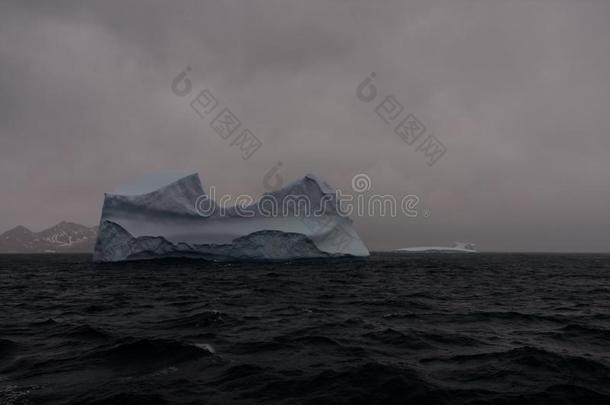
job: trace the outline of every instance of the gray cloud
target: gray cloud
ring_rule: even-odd
[[[550,0],[489,2],[477,0],[457,0],[408,2],[232,0],[224,2],[107,1],[103,2],[53,1],[5,1],[0,4],[0,208],[1,231],[21,223],[37,229],[65,219],[96,224],[103,194],[128,179],[150,171],[172,169],[197,170],[206,186],[214,185],[220,192],[262,194],[262,177],[280,160],[287,181],[312,172],[347,191],[353,175],[363,172],[372,177],[374,193],[419,194],[430,218],[355,218],[359,232],[373,250],[462,240],[473,241],[486,250],[608,251],[609,161],[610,49],[610,3],[601,0],[567,1]],[[195,90],[209,88],[265,145],[247,162],[188,107],[189,98],[176,97],[170,89],[171,80],[188,65]],[[357,100],[356,86],[373,70],[380,96],[393,95],[448,147],[448,153],[431,168],[422,154],[403,142],[374,112],[374,105]]]

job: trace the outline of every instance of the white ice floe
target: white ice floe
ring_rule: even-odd
[[[454,242],[453,246],[448,247],[438,246],[428,246],[404,248],[395,250],[396,252],[409,253],[478,253],[474,244],[470,243]]]

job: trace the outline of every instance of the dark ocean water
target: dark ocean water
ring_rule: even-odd
[[[489,404],[610,403],[610,255],[521,255],[499,254],[461,255],[407,255],[375,254],[367,260],[312,261],[266,264],[219,264],[178,260],[94,266],[87,255],[0,256],[0,404],[68,403],[73,404],[169,403],[184,404],[278,403],[345,404]]]

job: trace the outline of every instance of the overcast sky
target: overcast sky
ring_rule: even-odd
[[[397,195],[416,194],[430,217],[354,218],[360,235],[372,250],[463,241],[475,242],[483,250],[534,251],[610,251],[610,1],[603,0],[287,1],[283,0],[199,1],[0,1],[0,232],[22,223],[36,231],[62,220],[97,225],[104,193],[141,174],[169,169],[198,172],[205,186],[223,193],[261,195],[264,175],[281,160],[280,174],[287,182],[314,172],[335,187],[349,191],[352,177],[363,172],[372,179],[372,192]],[[207,89],[264,144],[247,160],[188,105],[203,89]],[[377,105],[390,94],[423,124],[445,147],[448,151],[432,167],[417,144],[408,145],[374,112]],[[377,98],[367,103],[357,97],[357,86],[373,71]],[[192,92],[178,97],[172,90],[172,80],[188,66]]]

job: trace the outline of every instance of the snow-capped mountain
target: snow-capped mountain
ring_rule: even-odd
[[[92,252],[97,235],[97,226],[89,227],[78,224],[63,221],[52,227],[39,232],[33,232],[23,226],[18,226],[0,235],[0,253],[33,253],[78,252]]]

